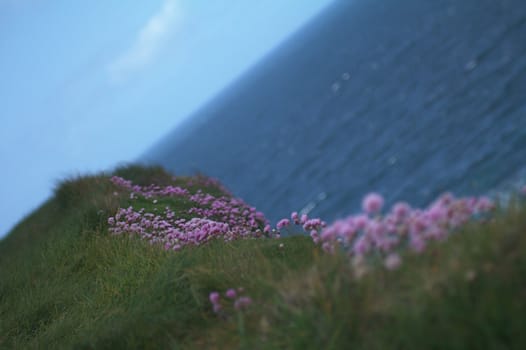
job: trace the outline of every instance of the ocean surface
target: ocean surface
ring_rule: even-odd
[[[237,195],[264,212],[272,221],[288,216],[292,210],[303,210],[328,221],[358,211],[363,194],[373,191],[383,194],[389,204],[402,199],[415,206],[424,206],[446,190],[461,195],[485,194],[510,188],[526,183],[526,0],[342,0],[335,3],[206,105],[192,115],[188,122],[170,133],[144,155],[141,161],[163,165],[177,175],[199,172],[218,178]]]

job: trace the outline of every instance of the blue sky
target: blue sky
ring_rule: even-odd
[[[0,237],[6,234],[11,227],[48,197],[57,181],[68,176],[110,169],[120,163],[134,160],[195,110],[329,4],[333,0],[266,0],[254,1],[228,0],[88,1],[0,0],[0,163],[2,167],[0,174]]]

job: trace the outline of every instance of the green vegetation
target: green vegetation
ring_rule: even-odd
[[[526,208],[517,202],[496,213],[490,222],[469,224],[443,243],[434,243],[422,255],[408,252],[402,257],[404,262],[397,270],[389,271],[379,264],[358,279],[345,254],[327,254],[307,237],[241,239],[230,242],[215,240],[201,246],[187,246],[176,252],[152,245],[132,235],[109,235],[107,220],[121,207],[152,207],[152,203],[143,199],[130,200],[129,196],[114,194],[115,188],[106,174],[66,180],[58,187],[54,197],[19,224],[0,244],[0,348],[160,349],[164,348],[259,349],[526,349]],[[223,292],[232,287],[243,287],[254,302],[244,312],[228,308],[215,314],[208,298],[211,291]],[[142,185],[174,183],[173,179],[160,168],[127,167],[119,169],[114,174]],[[193,192],[200,189],[215,196],[223,192],[216,185],[202,186],[192,179],[178,178],[175,182]],[[178,197],[162,199],[162,204],[178,212],[190,207],[190,203]]]

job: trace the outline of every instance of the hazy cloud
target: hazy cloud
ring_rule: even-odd
[[[135,71],[149,64],[154,58],[161,48],[163,43],[170,34],[177,28],[182,16],[181,10],[177,0],[165,0],[160,10],[149,19],[139,32],[134,42],[131,47],[107,66],[111,81],[116,82],[121,81]]]

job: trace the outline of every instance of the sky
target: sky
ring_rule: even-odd
[[[212,0],[103,1],[35,0],[0,0],[0,173],[0,237],[4,236],[15,224],[46,200],[60,180],[72,176],[110,170],[120,164],[133,161],[196,110],[316,15],[333,0],[260,0],[256,1]]]

